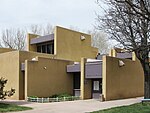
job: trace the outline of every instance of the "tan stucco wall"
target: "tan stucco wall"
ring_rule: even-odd
[[[21,63],[25,63],[25,60],[31,60],[33,58],[37,58],[38,56],[46,58],[52,58],[52,59],[56,57],[53,55],[39,53],[35,52],[19,51],[13,51],[11,52],[1,53],[0,56],[0,62],[1,66],[0,71],[0,77],[4,77],[9,80],[8,81],[8,82],[6,86],[6,89],[15,88],[16,92],[13,97],[9,98],[12,99],[24,99],[25,93],[25,74],[22,70],[21,72]],[[66,69],[63,68],[65,72],[66,72]],[[50,75],[54,77],[56,76]],[[54,65],[50,65],[53,66],[55,67]],[[56,67],[60,67],[58,66],[56,66]],[[59,72],[59,69],[56,70],[58,70]],[[36,75],[38,76],[37,73]],[[64,62],[66,62],[65,60]],[[61,74],[61,71],[60,72]],[[60,71],[61,69],[62,70],[61,68]]]
[[[76,61],[80,61],[81,57],[94,58],[96,57],[98,50],[98,49],[91,47],[91,35],[86,34],[78,32],[71,30],[56,26],[54,36],[54,43],[55,53],[57,56],[57,58],[71,60]],[[80,40],[82,34],[86,39],[82,41]]]
[[[64,28],[57,26],[55,27],[54,38],[54,53],[57,57],[58,59],[62,59],[76,61],[80,61],[81,57],[94,58],[95,58],[98,52],[98,49],[93,47],[91,47],[91,35],[90,35],[83,33],[79,32]],[[36,44],[30,45],[30,40],[34,38],[38,38],[39,35],[33,34],[28,34],[27,37],[27,51],[31,51],[36,52],[37,50]],[[81,38],[82,34],[86,39],[82,41]]]
[[[0,48],[0,53],[3,53],[13,51],[17,51],[15,49],[5,48]]]
[[[66,72],[66,68],[67,64],[71,64],[70,63],[69,61],[58,60],[47,58],[38,57],[38,61],[32,61],[26,60],[25,65],[25,97],[29,96],[33,96],[46,97],[53,95],[53,94],[68,93],[72,94],[73,92],[73,76],[67,73]]]
[[[22,62],[22,63],[26,61],[24,60],[32,60],[32,58],[35,58],[39,56],[39,57],[50,58],[56,58],[56,56],[51,54],[47,54],[35,52],[29,51],[19,51],[20,62]]]
[[[81,65],[80,69],[81,67],[80,80],[81,80],[80,83],[81,83],[80,86],[80,95],[81,99],[90,99],[92,96],[92,80],[90,79],[86,79],[85,76],[85,64],[87,60],[85,59],[87,58],[81,58]]]
[[[37,48],[35,44],[31,45],[30,43],[31,39],[36,38],[40,35],[32,34],[28,33],[27,36],[27,51],[32,51],[36,52],[37,50]]]
[[[119,99],[126,98],[134,97],[143,96],[144,92],[144,76],[142,68],[139,61],[137,59],[134,61],[127,59],[121,59],[113,57],[108,56],[104,56],[103,59],[103,83],[102,81],[103,89],[103,93],[105,100]],[[122,60],[125,64],[125,66],[119,67],[119,60]]]
[[[11,90],[9,89],[14,88],[16,90],[15,93],[10,99],[19,99],[19,78],[20,80],[19,75],[19,55],[18,51],[14,51],[12,52],[8,52],[0,54],[0,77],[4,77],[4,78],[8,79],[8,81],[5,88],[7,90]]]
[[[48,58],[55,58],[55,56],[50,54],[46,54],[34,52],[30,51],[31,52],[25,51],[19,51],[19,67],[21,67],[21,63],[25,63],[25,60],[32,60],[33,58],[37,58],[38,56]],[[20,80],[19,84],[20,88],[19,92],[20,90],[20,98],[23,99],[24,99],[25,95],[24,96],[25,92],[25,85],[24,87],[25,83],[25,74],[23,71],[22,72],[20,68],[19,71],[20,79],[18,80]]]

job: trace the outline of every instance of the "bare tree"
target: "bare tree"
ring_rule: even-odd
[[[54,27],[50,24],[43,25],[33,24],[35,25],[31,25],[31,27],[29,29],[30,32],[36,34],[42,35],[46,35],[54,33]]]
[[[129,50],[130,51],[134,51],[137,57],[140,61],[143,68],[145,81],[144,84],[144,98],[150,98],[150,65],[149,61],[150,45],[150,14],[149,16],[150,10],[150,1],[148,0],[104,0],[103,4],[104,3],[107,4],[108,7],[106,11],[104,8],[105,15],[104,13],[104,16],[97,15],[98,26],[98,29],[104,29],[110,36],[110,38],[115,40],[119,42],[124,48]],[[100,0],[98,0],[99,3]]]
[[[6,29],[1,32],[1,34],[0,47],[2,47],[14,49],[21,50],[25,50],[26,46],[26,37],[27,31],[32,33],[42,35],[46,35],[50,34],[54,32],[54,27],[50,24],[42,25],[34,24],[36,25],[31,25],[31,27],[24,29]]]
[[[117,3],[126,4],[134,11],[129,13],[133,14],[131,15],[135,15],[139,17],[142,17],[147,20],[150,21],[150,0],[133,0],[135,1],[131,0],[115,0]]]
[[[0,46],[3,47],[14,49],[20,50],[24,50],[25,49],[26,41],[25,42],[26,35],[26,31],[25,30],[17,29],[6,29],[2,31],[2,34]]]
[[[110,46],[109,41],[108,43],[107,35],[104,33],[100,31],[96,30],[87,31],[89,32],[87,33],[91,34],[92,38],[92,46],[98,48],[99,53],[101,54],[105,54],[109,52]]]

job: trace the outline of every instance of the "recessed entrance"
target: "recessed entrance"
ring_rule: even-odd
[[[93,79],[92,82],[92,98],[95,99],[99,99],[100,98],[100,94],[102,94],[102,79]]]
[[[73,90],[74,96],[80,96],[80,72],[75,72],[73,75]]]

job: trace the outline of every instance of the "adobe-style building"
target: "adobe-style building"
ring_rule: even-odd
[[[102,94],[104,100],[108,100],[143,96],[144,82],[144,78],[142,68],[139,61],[135,57],[134,53],[128,53],[120,49],[112,49],[108,56],[101,57],[98,53],[98,49],[91,46],[91,36],[87,34],[79,32],[56,26],[54,33],[49,35],[43,36],[32,34],[28,34],[27,39],[27,51],[21,51],[3,48],[0,49],[0,62],[1,66],[0,71],[0,76],[5,77],[8,81],[6,88],[10,89],[11,87],[15,88],[16,92],[11,99],[25,99],[29,96],[47,97],[55,94],[66,93],[81,97],[81,99],[100,98],[100,94]]]

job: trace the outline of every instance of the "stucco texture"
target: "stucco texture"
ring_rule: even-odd
[[[17,51],[15,49],[5,48],[0,48],[0,53],[4,53],[13,51]]]
[[[137,58],[135,61],[133,61],[129,59],[121,59],[113,57],[108,56],[104,56],[103,59],[103,93],[105,100],[109,100],[118,99],[134,97],[143,96],[144,92],[144,76],[142,68]],[[124,66],[120,67],[119,64],[119,60],[122,60],[125,64]]]
[[[11,90],[9,89],[14,88],[15,90],[15,94],[10,98],[8,99],[20,99],[19,96],[20,95],[19,92],[19,78],[20,80],[19,71],[19,55],[18,51],[13,51],[11,52],[1,53],[0,56],[0,65],[1,63],[0,72],[0,77],[3,77],[8,80],[6,85],[5,90]]]
[[[66,93],[72,94],[73,92],[73,76],[69,74],[66,72],[66,68],[67,64],[71,64],[70,63],[69,61],[59,60],[47,58],[38,57],[38,61],[32,61],[26,60],[25,63],[25,97],[30,96],[47,97],[55,94]]]
[[[37,50],[37,49],[35,44],[31,45],[30,43],[31,39],[36,38],[40,35],[32,34],[27,34],[27,51],[31,51],[36,52]]]
[[[79,32],[78,32],[71,30],[56,26],[54,36],[54,43],[55,53],[57,56],[57,58],[70,60],[75,61],[80,61],[82,57],[91,58],[95,58],[97,54],[98,50],[97,48],[91,47],[91,35],[86,34]],[[81,40],[81,36],[84,36],[85,38],[85,40]]]
[[[87,60],[86,58],[81,58],[81,65],[80,69],[81,67],[80,80],[81,80],[80,83],[81,83],[80,86],[80,91],[81,91],[80,95],[81,99],[91,99],[92,95],[92,80],[90,79],[86,79],[85,76],[85,64]]]

